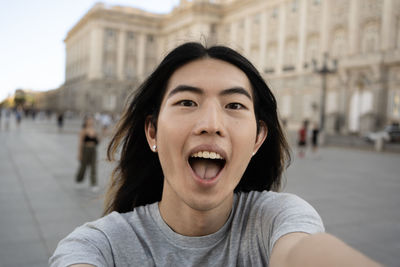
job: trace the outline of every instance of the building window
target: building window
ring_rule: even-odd
[[[265,68],[264,71],[264,73],[267,73],[265,74],[270,73],[274,73],[275,69],[274,71],[274,68]]]
[[[254,25],[258,25],[260,22],[260,14],[259,13],[255,15],[253,19],[253,23]]]
[[[116,47],[116,31],[112,29],[105,29],[104,43],[104,47],[106,51],[110,51],[115,49]]]
[[[334,91],[332,91],[327,93],[326,109],[326,113],[329,114],[331,114],[337,112],[338,110],[338,103],[337,98],[338,100],[337,93]]]
[[[312,100],[312,96],[309,94],[307,94],[303,96],[303,103],[302,112],[303,118],[311,119],[313,113],[312,106],[313,101]]]
[[[293,0],[291,4],[291,9],[294,14],[297,10],[298,8],[298,0]]]
[[[283,71],[291,71],[295,70],[295,66],[297,58],[297,41],[293,40],[292,41],[288,41],[286,44],[286,50],[284,56],[284,60]]]
[[[116,107],[116,95],[112,94],[105,94],[107,95],[103,95],[103,109],[110,111],[113,111]]]
[[[340,58],[346,55],[346,50],[347,52],[346,45],[346,32],[343,30],[342,29],[335,31],[333,34],[332,46],[331,50],[332,52],[332,56],[335,58]]]
[[[307,46],[306,50],[305,61],[310,64],[312,63],[312,61],[317,59],[318,58],[319,44],[319,37],[317,36],[310,36],[307,41]]]
[[[113,60],[106,60],[105,64],[104,65],[104,73],[105,77],[109,78],[114,77],[115,71],[114,73],[115,67]]]
[[[277,18],[279,13],[278,8],[276,7],[272,10],[271,17],[273,18]]]
[[[391,116],[395,119],[400,119],[400,90],[398,90],[392,92],[390,112]]]
[[[107,37],[112,38],[114,36],[115,32],[113,29],[106,29],[106,33]]]
[[[244,30],[244,20],[241,20],[238,25],[239,30]]]
[[[281,116],[284,118],[289,118],[291,114],[291,96],[289,95],[285,95],[282,97],[281,104]]]
[[[267,59],[266,59],[264,72],[267,73],[273,73],[275,68],[277,57],[277,45],[273,43],[272,44],[268,44],[267,53]]]
[[[211,24],[210,27],[210,32],[211,34],[215,34],[217,32],[216,28],[217,30],[217,25],[215,24]]]
[[[397,17],[396,26],[397,30],[396,32],[397,36],[396,40],[397,38],[396,42],[397,40],[397,48],[400,48],[400,16]]]
[[[371,53],[377,51],[379,47],[379,29],[378,24],[374,23],[372,24],[366,25],[363,31],[362,42],[362,52],[365,53]]]

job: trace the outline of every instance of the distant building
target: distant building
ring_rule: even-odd
[[[64,111],[63,107],[62,109],[60,105],[62,101],[60,94],[62,90],[62,86],[59,88],[55,89],[41,92],[37,92],[36,99],[35,103],[36,103],[35,107],[39,110],[44,110],[57,112],[58,111]]]
[[[287,122],[289,127],[296,128],[305,118],[319,123],[321,106],[322,80],[320,75],[314,72],[313,59],[321,66],[324,53],[328,52],[329,58],[338,60],[336,73],[327,75],[325,106],[325,128],[327,132],[360,133],[379,128],[388,123],[400,120],[400,0],[226,0],[181,0],[179,5],[169,14],[153,14],[135,8],[97,4],[70,30],[65,40],[66,48],[66,80],[61,91],[62,105],[67,109],[85,112],[105,111],[120,112],[128,96],[149,73],[168,51],[182,42],[193,40],[208,44],[224,44],[240,51],[254,63],[271,86],[277,98],[281,118]]]

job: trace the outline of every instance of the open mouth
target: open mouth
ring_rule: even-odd
[[[224,168],[226,161],[221,155],[215,152],[204,151],[200,151],[192,154],[189,158],[189,164],[196,175],[202,179],[209,180],[216,177],[220,172]]]

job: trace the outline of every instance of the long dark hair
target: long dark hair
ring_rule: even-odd
[[[234,191],[248,191],[279,190],[281,183],[281,176],[284,169],[290,161],[290,155],[289,148],[278,119],[276,101],[271,91],[255,67],[244,57],[232,49],[222,46],[215,46],[207,48],[198,43],[186,43],[176,48],[169,53],[149,77],[141,85],[126,108],[119,122],[115,133],[108,147],[107,155],[109,160],[115,160],[115,154],[120,150],[120,157],[113,172],[105,200],[104,215],[113,211],[124,212],[130,211],[135,207],[160,201],[163,187],[163,174],[157,154],[149,150],[144,128],[146,119],[150,114],[153,119],[152,123],[156,126],[160,108],[166,89],[168,80],[178,68],[190,62],[204,58],[212,58],[222,60],[236,66],[244,72],[251,83],[254,96],[254,106],[256,121],[264,121],[268,129],[268,136],[256,154],[252,158],[241,180]]]

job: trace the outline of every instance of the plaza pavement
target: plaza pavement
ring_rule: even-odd
[[[0,132],[0,267],[23,266],[47,266],[47,259],[53,252],[59,240],[64,237],[76,227],[101,216],[104,189],[112,169],[111,164],[105,161],[106,138],[100,143],[99,150],[98,179],[102,190],[98,193],[93,193],[87,188],[75,189],[73,182],[78,165],[77,156],[79,120],[67,120],[62,132],[58,131],[55,121],[38,120],[34,122],[30,120],[24,120],[18,130],[13,121],[8,132],[2,126]],[[400,266],[400,153],[380,153],[366,150],[331,147],[323,147],[316,155],[307,150],[306,158],[299,158],[293,153],[293,162],[285,174],[285,184],[284,191],[295,193],[308,201],[317,209],[324,221],[327,231],[337,236],[352,246],[387,266]]]

